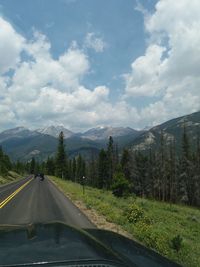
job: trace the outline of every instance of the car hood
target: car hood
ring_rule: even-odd
[[[97,266],[109,266],[104,264],[109,262],[112,266],[162,267],[171,267],[180,266],[159,255],[155,252],[144,247],[134,241],[115,233],[108,231],[96,229],[79,229],[57,222],[52,223],[27,225],[25,226],[0,226],[0,266],[31,266],[34,262],[34,267],[38,264],[48,265],[56,262],[61,264],[65,262],[65,266],[95,266],[88,263],[104,263],[103,265],[94,265]],[[71,263],[81,263],[85,263],[85,265],[74,265]],[[61,266],[57,264],[56,266]]]

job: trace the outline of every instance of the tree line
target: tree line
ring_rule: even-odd
[[[200,206],[200,140],[198,134],[194,147],[184,126],[182,138],[181,148],[179,151],[174,139],[169,143],[165,140],[165,136],[163,132],[160,133],[160,140],[158,149],[149,148],[148,151],[134,151],[126,148],[119,154],[117,143],[115,144],[112,137],[109,138],[106,149],[101,149],[98,156],[92,155],[88,162],[80,155],[72,159],[68,159],[65,149],[63,132],[59,137],[57,153],[54,158],[48,158],[45,164],[45,170],[47,174],[56,175],[64,179],[68,179],[82,184],[84,176],[87,185],[107,190],[112,190],[116,196],[125,196],[129,194],[134,194],[138,196],[174,203],[182,203],[194,206]]]
[[[171,140],[170,144],[166,142],[164,133],[161,131],[160,138],[159,147],[156,149],[149,147],[148,151],[134,151],[126,148],[119,152],[117,144],[115,144],[112,137],[109,138],[106,148],[100,150],[98,155],[91,154],[90,160],[85,160],[83,156],[79,155],[73,158],[68,157],[66,151],[63,132],[60,133],[58,140],[58,145],[56,153],[54,157],[49,157],[46,161],[39,163],[33,158],[30,162],[23,163],[19,161],[11,163],[8,157],[3,152],[0,148],[0,173],[6,173],[10,168],[19,173],[30,173],[43,172],[48,175],[55,175],[63,179],[67,179],[79,183],[83,183],[93,187],[108,190],[112,190],[114,195],[119,197],[133,194],[137,196],[173,203],[182,203],[194,206],[200,206],[200,140],[198,135],[194,147],[184,126],[183,131],[181,149],[178,150],[175,140]]]

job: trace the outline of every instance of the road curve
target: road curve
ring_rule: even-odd
[[[56,221],[59,221],[75,227],[82,228],[96,228],[88,219],[66,196],[47,178],[41,182],[39,178],[33,179],[29,177],[27,178],[11,184],[0,187],[0,225],[20,225],[36,223],[44,223]]]

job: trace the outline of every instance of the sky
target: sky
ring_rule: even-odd
[[[62,125],[73,131],[82,131],[99,126],[121,126],[139,129],[156,125],[170,119],[200,110],[200,18],[199,14],[200,6],[199,0],[104,0],[0,0],[0,131],[19,126],[23,126],[33,129],[46,127],[52,125]]]

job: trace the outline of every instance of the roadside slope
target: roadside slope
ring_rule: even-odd
[[[7,176],[1,176],[0,174],[0,186],[6,184],[16,181],[22,178],[22,176],[15,172],[11,171],[9,171]]]
[[[81,185],[69,181],[65,181],[55,177],[50,177],[53,182],[81,209],[98,228],[107,229],[115,231],[133,238],[163,255],[183,265],[183,266],[194,267],[200,266],[200,212],[198,209],[176,205],[171,205],[164,203],[139,198],[135,199],[130,197],[126,199],[114,197],[111,192],[96,189],[89,187],[85,187],[85,195]],[[183,240],[181,243],[179,252],[176,251],[172,240],[179,235]]]

